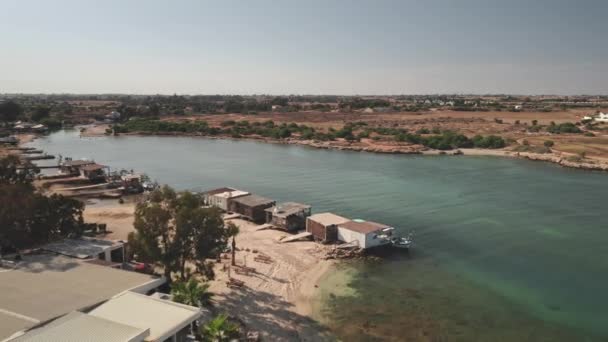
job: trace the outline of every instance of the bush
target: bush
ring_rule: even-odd
[[[594,137],[595,135],[594,133],[590,132],[586,132],[585,131],[584,136],[590,137]]]
[[[556,134],[567,133],[581,133],[582,131],[573,123],[564,123],[557,125],[556,124],[552,122],[550,126],[547,129],[548,132]]]
[[[550,140],[548,140],[544,142],[544,146],[550,148],[554,146],[554,142]]]

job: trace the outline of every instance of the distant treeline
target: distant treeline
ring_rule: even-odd
[[[376,140],[387,139],[421,145],[440,150],[448,150],[456,148],[502,148],[506,146],[506,142],[502,137],[493,135],[485,136],[477,135],[472,138],[450,131],[441,131],[436,128],[431,131],[424,129],[411,133],[404,129],[396,128],[370,127],[364,122],[348,123],[338,130],[331,128],[326,132],[321,132],[310,126],[294,123],[288,123],[277,124],[271,120],[260,122],[238,121],[228,120],[221,123],[220,127],[212,127],[205,121],[194,121],[172,122],[146,118],[134,118],[122,124],[117,124],[112,127],[115,133],[126,133],[130,132],[147,133],[177,133],[198,134],[208,136],[228,136],[236,138],[253,135],[280,140],[292,137],[297,139],[306,140],[331,141],[341,138],[352,142],[367,138]]]

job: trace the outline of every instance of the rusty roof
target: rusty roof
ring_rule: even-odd
[[[253,207],[265,205],[271,205],[275,204],[275,201],[264,197],[252,194],[249,195],[232,199],[232,201],[251,207]]]
[[[363,221],[359,222],[355,221],[348,221],[337,225],[340,227],[353,231],[366,234],[369,233],[381,230],[386,228],[390,228],[390,226],[370,221]]]

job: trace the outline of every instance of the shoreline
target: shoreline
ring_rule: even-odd
[[[123,133],[119,135],[132,136],[147,136],[194,137],[219,140],[252,141],[272,144],[305,146],[318,149],[373,153],[380,154],[427,155],[445,155],[488,156],[513,158],[552,163],[567,168],[591,171],[608,171],[608,161],[588,158],[589,162],[581,162],[571,161],[566,158],[577,156],[574,154],[557,151],[544,154],[529,152],[520,152],[502,149],[491,149],[463,148],[445,151],[429,149],[418,145],[410,145],[406,146],[400,145],[359,146],[344,142],[318,142],[311,140],[301,140],[293,139],[279,140],[259,137],[241,137],[237,138],[225,136],[210,136],[197,134],[177,133],[153,133],[136,132],[131,133]],[[95,137],[106,136],[105,131],[106,125],[98,125],[93,132],[89,132],[87,127],[81,134],[82,137]]]

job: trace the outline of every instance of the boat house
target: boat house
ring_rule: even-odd
[[[80,174],[80,168],[87,165],[95,164],[95,162],[90,160],[73,160],[68,158],[67,157],[65,161],[61,163],[60,168],[61,172],[67,174],[71,174],[75,175]]]
[[[80,176],[88,179],[92,181],[101,181],[105,180],[106,174],[105,170],[109,167],[95,163],[90,164],[79,167]]]
[[[249,195],[251,193],[227,187],[222,188],[215,189],[203,193],[203,199],[206,204],[217,207],[225,211],[229,211],[229,202],[234,199],[245,196]]]
[[[273,200],[260,196],[252,194],[241,196],[235,198],[231,198],[228,202],[228,210],[239,214],[255,223],[263,223],[266,219],[266,209],[275,206],[276,202]]]
[[[306,218],[306,231],[312,233],[314,239],[323,242],[333,242],[338,240],[338,225],[349,221],[349,219],[327,212],[323,213],[315,214]]]
[[[353,244],[361,248],[366,249],[391,244],[391,239],[394,228],[386,225],[370,221],[358,220],[355,220],[344,222],[337,225],[337,239],[340,241]]]
[[[306,218],[311,215],[311,206],[294,202],[286,202],[270,208],[265,209],[266,215],[266,222],[273,225],[278,228],[289,231],[296,231],[306,229]]]

